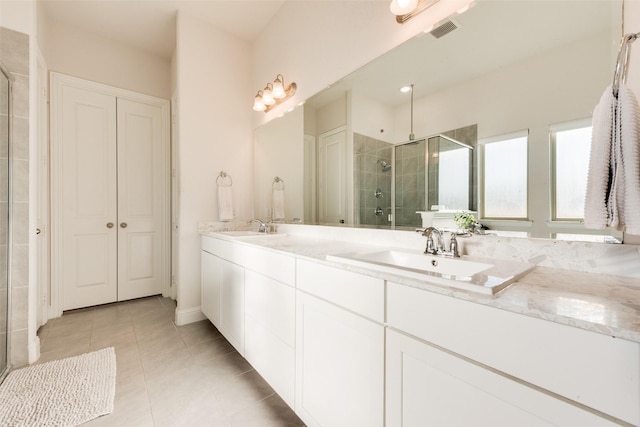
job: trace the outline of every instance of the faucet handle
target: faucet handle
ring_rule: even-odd
[[[450,246],[449,250],[453,257],[460,257],[458,248],[458,244],[455,232],[451,232]]]

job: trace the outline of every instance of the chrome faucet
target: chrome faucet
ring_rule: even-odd
[[[451,232],[451,236],[449,246],[449,250],[445,250],[443,236],[443,232],[434,227],[427,227],[422,232],[423,236],[427,237],[427,244],[424,252],[428,254],[455,257],[460,257],[458,247],[458,245],[455,232]],[[434,242],[434,233],[437,239]]]
[[[258,233],[268,233],[269,227],[266,223],[259,219],[253,219],[249,222],[252,223],[254,223],[255,222],[259,224],[258,231]]]

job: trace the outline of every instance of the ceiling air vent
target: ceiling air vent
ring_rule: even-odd
[[[455,30],[461,26],[453,20],[446,20],[433,29],[430,33],[433,36],[438,39]]]

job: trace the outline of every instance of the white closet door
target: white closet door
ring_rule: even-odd
[[[166,228],[168,181],[168,146],[166,140],[162,107],[118,98],[118,113],[118,255],[118,301],[163,293],[166,277],[167,249],[165,243],[167,230]]]
[[[65,87],[62,99],[62,143],[60,161],[60,173],[62,184],[58,190],[62,215],[61,221],[62,249],[61,260],[64,310],[113,302],[117,300],[117,248],[116,157],[116,97],[72,87]]]

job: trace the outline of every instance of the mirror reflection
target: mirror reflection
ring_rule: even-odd
[[[305,202],[301,218],[305,223],[346,224],[355,226],[398,227],[420,225],[420,211],[432,211],[441,208],[456,210],[460,205],[479,212],[481,222],[495,229],[513,230],[517,235],[552,238],[559,234],[596,233],[581,227],[580,218],[565,219],[551,214],[557,199],[551,156],[550,136],[552,129],[565,128],[571,123],[589,121],[592,110],[611,79],[621,32],[621,1],[598,0],[589,2],[520,0],[511,2],[484,0],[464,14],[450,18],[452,31],[420,34],[306,101],[298,135],[295,161],[304,167],[303,176],[285,177],[283,172],[271,171],[284,179],[301,183],[302,193],[286,196]],[[491,216],[483,216],[486,197],[500,198],[484,183],[492,181],[483,167],[484,152],[493,153],[512,133],[525,138],[523,148],[517,151],[525,158],[512,159],[507,166],[525,165],[525,188],[518,188],[523,205],[517,217],[492,211]],[[475,148],[467,151],[468,161],[457,160],[463,166],[453,166],[455,155],[463,156],[464,150],[447,148],[445,136]],[[471,127],[475,128],[474,142],[469,143],[446,132]],[[262,159],[256,154],[256,182],[271,182],[272,177],[259,178]],[[414,105],[400,87],[414,84]],[[263,140],[271,127],[276,128],[278,119],[259,128]],[[269,212],[268,200],[256,204],[256,213]],[[448,196],[445,188],[457,188]],[[413,176],[405,177],[402,173],[410,170]],[[416,134],[416,144],[407,137]]]

